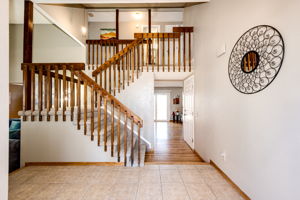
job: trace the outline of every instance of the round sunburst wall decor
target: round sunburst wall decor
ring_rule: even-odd
[[[230,80],[235,89],[242,93],[247,94],[253,94],[258,92],[264,89],[269,85],[270,85],[277,75],[280,70],[284,57],[284,42],[282,37],[278,30],[273,27],[266,25],[261,25],[252,28],[243,34],[236,43],[231,53],[229,61],[228,71]]]

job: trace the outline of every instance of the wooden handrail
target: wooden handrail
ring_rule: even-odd
[[[100,92],[101,96],[106,98],[110,101],[114,102],[114,105],[121,108],[121,112],[127,113],[128,118],[129,117],[133,117],[136,124],[140,124],[142,128],[143,124],[143,120],[137,115],[127,107],[124,105],[112,95],[101,87],[92,79],[87,75],[81,71],[74,71],[75,75],[80,78],[81,81],[86,81],[88,86],[91,87]]]
[[[95,76],[97,76],[101,71],[105,70],[111,66],[112,64],[116,64],[118,62],[130,51],[136,46],[144,40],[140,39],[135,39],[137,40],[133,40],[133,42],[132,42],[122,50],[116,54],[111,58],[104,63],[99,67],[93,71],[92,75]]]
[[[49,69],[50,66],[50,70],[55,70],[56,65],[58,69],[59,70],[63,70],[64,66],[66,67],[66,70],[72,70],[70,69],[77,70],[85,70],[85,64],[83,63],[22,63],[21,66],[22,71],[24,68],[24,66],[36,67],[36,71],[37,70],[40,68],[42,68],[42,70],[46,70]]]

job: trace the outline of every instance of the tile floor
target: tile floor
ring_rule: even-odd
[[[118,166],[36,166],[26,167],[10,175],[9,182],[9,199],[12,200],[69,200],[241,200],[243,199],[225,180],[214,168],[209,165],[147,165],[142,168],[129,168]]]

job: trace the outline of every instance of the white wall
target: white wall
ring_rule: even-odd
[[[80,131],[76,130],[76,125],[69,121],[63,122],[57,122],[53,121],[49,122],[44,121],[42,122],[31,122],[22,122],[21,133],[22,131],[21,150],[21,164],[23,167],[26,162],[115,162],[117,161],[116,157],[111,157],[110,154],[103,151],[103,145],[101,149],[97,145],[97,138],[93,142],[90,140],[90,136],[86,136]]]
[[[86,59],[86,52],[85,48],[79,44],[53,24],[35,24],[33,34],[33,62],[39,62],[43,63],[48,62],[80,62],[85,63]],[[23,60],[23,25],[17,24],[10,24],[10,36],[9,40],[10,44],[10,82],[18,83],[22,83],[22,77],[21,64]]]
[[[185,25],[191,25],[195,27],[193,43],[195,74],[195,110],[196,114],[195,129],[195,148],[206,161],[212,160],[243,190],[254,200],[280,200],[284,199],[293,200],[300,199],[300,159],[299,155],[300,149],[300,129],[299,125],[300,117],[300,94],[297,88],[300,84],[299,52],[300,36],[299,20],[300,16],[300,1],[294,0],[287,1],[275,0],[254,0],[250,1],[232,0],[214,0],[209,3],[186,8],[184,17]],[[279,29],[283,36],[286,46],[286,53],[282,68],[274,82],[265,90],[253,95],[245,95],[236,91],[231,84],[228,75],[228,63],[230,52],[238,39],[247,29],[260,24],[269,24]],[[216,58],[216,50],[224,44],[227,44],[227,53],[220,58]],[[227,154],[226,161],[223,161],[220,155],[224,150]]]
[[[0,25],[1,29],[0,34],[0,44],[1,42],[0,55],[1,64],[0,71],[0,87],[1,85],[0,93],[1,97],[0,104],[0,136],[0,200],[4,200],[8,199],[8,137],[9,133],[8,128],[9,102],[8,98],[9,88],[9,25],[9,0],[2,0],[0,8]]]
[[[152,72],[143,72],[135,82],[130,84],[130,87],[126,86],[125,90],[123,90],[118,95],[117,93],[116,98],[130,109],[139,116],[143,119],[144,125],[141,131],[141,135],[153,145],[154,138],[154,77]]]
[[[87,19],[87,13],[84,8],[74,8],[63,6],[51,5],[39,4],[35,4],[35,8],[38,10],[44,15],[53,23],[59,27],[65,32],[72,37],[77,41],[83,46],[85,46],[86,34],[85,36],[82,32],[82,27],[83,27],[87,28],[88,24]]]

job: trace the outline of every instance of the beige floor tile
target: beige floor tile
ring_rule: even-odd
[[[185,170],[180,172],[180,175],[184,183],[203,183],[205,182],[203,178],[197,170]]]
[[[166,169],[177,169],[177,165],[160,165],[159,168],[163,170]]]
[[[138,184],[126,183],[128,184],[114,184],[112,190],[111,190],[109,195],[107,196],[106,196],[105,200],[135,200],[137,192],[138,186]]]
[[[191,184],[185,184],[187,190],[190,198],[192,200],[216,200],[216,198],[215,196],[207,185],[203,183],[195,183]]]
[[[32,198],[38,194],[38,192],[44,189],[45,185],[41,184],[37,184],[25,183],[27,184],[15,185],[14,186],[9,188],[9,200],[27,200]]]
[[[152,169],[159,170],[159,165],[145,165],[142,169],[142,170],[147,169]]]
[[[160,183],[161,179],[160,177],[160,173],[159,170],[145,170],[141,171],[139,179],[140,179],[139,183]]]
[[[117,177],[118,183],[138,183],[139,181],[139,171],[121,171]]]
[[[189,197],[184,185],[181,183],[162,183],[163,200],[189,200]]]
[[[90,188],[90,187],[84,184],[64,184],[62,187],[61,192],[59,192],[55,198],[55,200],[82,200],[85,194]]]
[[[111,194],[112,186],[111,184],[92,184],[94,185],[90,185],[84,195],[83,200],[104,200]]]
[[[243,199],[239,194],[230,184],[226,183],[213,183],[215,184],[211,184],[210,187],[212,191],[215,195],[217,198],[217,200],[243,200]]]
[[[162,200],[162,191],[161,184],[146,183],[144,184],[140,184],[139,186],[136,200]]]
[[[29,200],[51,200],[55,199],[58,193],[60,193],[63,185],[61,184],[55,184],[49,183],[51,184],[48,184],[42,189],[37,192],[36,195],[35,195],[28,199]]]
[[[177,165],[177,169],[180,170],[196,170],[196,168],[197,170],[196,165]]]
[[[160,170],[161,182],[164,183],[182,183],[182,180],[180,175],[178,171],[179,170]]]

